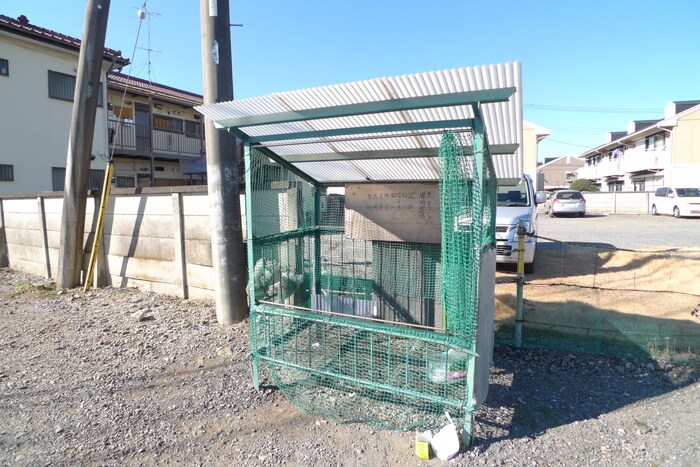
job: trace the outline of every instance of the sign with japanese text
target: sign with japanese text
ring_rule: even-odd
[[[345,194],[345,233],[350,238],[373,240],[431,243],[441,243],[439,188],[437,183],[391,183],[389,184],[347,184]]]

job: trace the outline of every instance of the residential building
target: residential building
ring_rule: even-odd
[[[69,135],[80,43],[78,39],[32,25],[24,15],[14,19],[0,14],[0,112],[2,123],[0,127],[0,139],[2,146],[0,153],[0,194],[21,192],[50,191],[63,186]],[[107,118],[107,73],[129,64],[119,51],[105,48],[100,77],[101,86],[98,101],[92,150],[91,175],[91,188],[100,187],[108,157]]]
[[[64,186],[66,159],[80,44],[78,39],[30,24],[25,16],[15,19],[0,15],[0,111],[3,123],[0,127],[0,137],[3,143],[0,155],[0,194],[45,191],[62,191]],[[118,51],[104,48],[101,84],[93,140],[90,188],[101,188],[105,165],[112,156],[115,163],[114,187],[131,187],[181,185],[206,183],[205,174],[203,132],[200,115],[191,108],[202,103],[202,96],[122,74],[120,70],[130,62]]]
[[[202,172],[204,151],[203,128],[200,115],[193,110],[193,106],[203,104],[202,96],[145,80],[126,76],[120,73],[109,73],[108,78],[108,136],[115,163],[115,187],[167,186],[205,183]]]
[[[566,189],[570,187],[571,183],[576,180],[576,171],[586,163],[583,160],[575,156],[569,155],[545,160],[545,163],[538,167],[538,179],[542,179],[540,189],[547,191],[551,191],[561,189]]]
[[[528,121],[523,120],[523,172],[531,177],[536,184],[535,190],[540,191],[544,188],[538,181],[538,167],[537,163],[538,159],[538,144],[546,137],[551,134],[550,130]]]
[[[602,191],[653,191],[658,187],[670,185],[683,186],[700,186],[700,101],[671,101],[665,107],[663,120],[631,121],[626,132],[609,132],[606,143],[583,153],[579,156],[584,162],[584,166],[577,170],[577,178],[590,179],[600,186]]]

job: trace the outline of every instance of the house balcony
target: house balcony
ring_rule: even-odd
[[[151,130],[147,125],[139,125],[129,122],[119,122],[111,119],[108,123],[109,141],[110,148],[114,144],[115,150],[124,155],[155,157],[173,159],[195,159],[204,155],[204,141],[203,136],[193,135],[155,129]]]
[[[617,160],[602,160],[596,165],[587,165],[582,167],[577,170],[577,177],[580,179],[599,179],[646,171],[653,172],[665,169],[671,165],[671,156],[669,151],[663,150],[637,151],[629,151],[621,158]]]

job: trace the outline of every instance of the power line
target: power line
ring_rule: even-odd
[[[581,112],[604,113],[645,113],[649,114],[654,113],[659,114],[659,109],[646,109],[624,108],[589,107],[566,106],[535,104],[525,104],[524,107],[527,108],[541,110],[569,112]]]
[[[544,140],[545,142],[549,141],[567,145],[584,148],[588,149],[592,147],[590,146],[582,145],[563,141],[554,139],[548,137]]]

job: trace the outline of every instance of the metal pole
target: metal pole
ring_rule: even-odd
[[[208,188],[210,211],[212,257],[214,270],[217,319],[220,324],[232,324],[242,321],[248,313],[246,290],[247,279],[245,250],[242,238],[239,178],[235,139],[230,133],[216,129],[210,119],[204,118]],[[204,97],[204,104],[233,100],[233,81],[228,0],[200,0]]]
[[[110,4],[110,0],[88,0],[85,14],[83,36],[80,50],[67,155],[59,256],[57,284],[59,288],[72,288],[80,284],[85,216],[90,170],[91,150],[93,141],[97,103],[102,67],[104,45]]]
[[[517,285],[516,306],[515,327],[515,348],[521,348],[522,344],[522,323],[524,322],[523,315],[523,297],[524,275],[524,257],[526,229],[524,221],[521,220],[518,224],[517,230],[518,240],[518,248],[517,277],[516,281]]]

